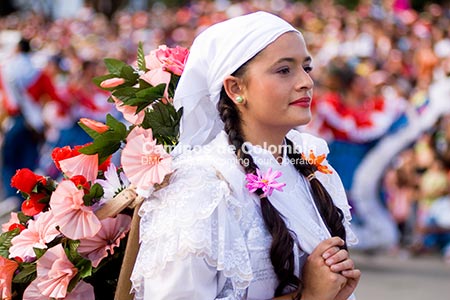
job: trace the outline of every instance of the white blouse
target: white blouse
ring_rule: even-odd
[[[198,300],[229,299],[249,299],[260,300],[273,298],[275,289],[278,283],[269,256],[271,237],[264,224],[259,205],[259,198],[245,188],[245,175],[228,144],[226,133],[222,132],[210,144],[182,154],[174,160],[175,171],[171,176],[169,185],[153,193],[141,206],[140,249],[131,279],[136,299],[156,300],[163,299],[194,299]],[[256,146],[249,146],[250,153],[260,169],[264,172],[269,168],[281,171],[283,175],[276,180],[287,184],[282,191],[274,191],[269,201],[284,216],[287,226],[295,233],[303,252],[295,252],[296,268],[299,275],[307,256],[320,242],[330,236],[314,204],[310,191],[309,183],[297,172],[287,157],[279,164],[269,152]],[[343,211],[348,245],[356,244],[357,240],[350,227],[350,209],[339,177],[334,170],[332,175],[315,174],[331,195],[336,205]],[[299,133],[293,130],[287,135],[300,151],[307,153],[311,148],[316,155],[329,153],[325,141],[308,134]]]

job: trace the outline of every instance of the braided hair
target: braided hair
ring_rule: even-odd
[[[302,294],[303,286],[302,282],[299,277],[295,274],[294,246],[299,247],[295,234],[288,229],[283,219],[283,217],[270,202],[267,197],[263,195],[263,191],[260,189],[255,192],[260,198],[260,205],[263,219],[268,230],[272,237],[272,241],[270,251],[270,258],[279,283],[275,291],[275,296],[281,296],[286,287],[294,287],[297,291],[294,299],[300,299]],[[228,136],[228,141],[234,148],[238,159],[246,174],[255,174],[258,167],[252,157],[244,147],[245,138],[242,132],[240,113],[235,104],[228,96],[224,88],[222,88],[220,99],[217,105],[220,117],[224,124],[224,129]],[[345,242],[345,229],[342,222],[343,218],[343,214],[341,210],[334,205],[331,197],[318,179],[314,178],[310,181],[313,198],[321,216],[328,228],[332,236],[340,236]],[[307,177],[316,171],[316,167],[310,164],[305,160],[294,159],[300,155],[291,151],[288,155],[291,161],[295,162],[295,167],[299,173],[303,176]],[[248,62],[232,74],[237,77],[243,76],[248,64]],[[287,143],[292,147],[286,147],[293,149],[293,143],[287,139]]]

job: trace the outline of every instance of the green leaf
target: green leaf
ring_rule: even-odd
[[[78,260],[80,255],[79,254],[77,251],[78,245],[79,247],[80,242],[81,241],[77,240],[66,239],[63,243],[65,246],[65,251],[68,258],[72,263],[74,263]]]
[[[111,58],[106,58],[105,57],[104,62],[109,72],[113,75],[115,75],[112,77],[120,77],[121,71],[127,64],[117,59]]]
[[[100,134],[94,139],[92,143],[78,150],[80,151],[78,152],[89,155],[98,154],[99,160],[99,164],[106,160],[109,156],[113,154],[121,147],[122,141],[126,139],[127,133],[127,129],[125,125],[114,118],[112,115],[108,114],[106,118],[106,124],[109,128],[109,130],[105,132]]]
[[[165,84],[160,84],[160,85],[153,87],[146,88],[136,93],[137,98],[128,100],[127,105],[136,106],[137,108],[136,113],[138,113],[152,104],[157,100],[162,98],[163,94],[164,94]]]
[[[125,83],[131,86],[134,85],[139,77],[139,76],[133,67],[129,66],[130,65],[125,65],[122,69],[120,73],[120,77],[125,79],[127,83]]]
[[[34,253],[35,251],[36,257],[38,259],[44,255],[47,250],[48,249],[33,248]]]
[[[155,99],[162,98],[162,97],[164,94],[164,92],[166,84],[159,84],[158,86],[143,89],[137,92],[136,91],[136,96],[140,98],[148,98]]]
[[[105,132],[98,138],[93,141],[93,143],[84,147],[79,149],[79,152],[84,154],[91,155],[98,154],[99,159],[99,163],[100,163],[113,154],[120,148],[123,139],[125,138],[121,135],[115,132]]]
[[[84,258],[78,253],[77,249],[80,243],[80,240],[67,240],[66,245],[65,251],[68,258],[74,265],[78,270],[76,275],[70,282],[68,288],[68,292],[72,291],[81,279],[88,277],[92,275],[92,266],[91,261]]]
[[[129,98],[130,99],[137,97],[135,96],[139,89],[134,87],[124,87],[119,89],[118,89],[113,92],[112,95],[116,97],[128,105]]]
[[[138,113],[146,108],[154,102],[156,100],[151,100],[143,98],[134,98],[128,100],[128,105],[136,107],[136,113],[134,114],[138,114]]]
[[[85,205],[89,206],[92,205],[92,201],[95,199],[98,199],[103,196],[104,192],[104,191],[101,185],[97,183],[95,183],[95,184],[91,186],[89,193],[83,196],[83,200]]]
[[[168,94],[170,99],[174,97],[175,89],[178,84],[180,77],[180,76],[173,74],[172,73],[171,79],[169,83]]]
[[[11,240],[20,233],[20,229],[18,228],[16,228],[16,229],[2,233],[1,235],[0,233],[0,256],[7,258],[9,257],[9,249],[11,246]]]
[[[147,67],[146,66],[144,50],[143,51],[143,46],[142,42],[139,42],[137,52],[137,63],[139,70],[146,72],[148,71]]]
[[[146,81],[141,79],[138,79],[139,87],[141,89],[149,88],[150,87],[154,87]]]
[[[33,217],[27,216],[22,212],[18,212],[17,216],[21,224],[25,224]]]
[[[126,138],[126,129],[127,129],[125,125],[116,119],[110,114],[109,113],[106,117],[106,125],[109,126],[110,129],[118,134],[124,139]]]
[[[36,264],[35,262],[33,263],[22,263],[21,266],[20,271],[14,276],[12,281],[15,283],[28,283],[32,281],[36,278],[37,274],[36,269]]]
[[[154,138],[161,144],[166,145],[174,145],[177,143],[179,134],[179,124],[181,116],[181,110],[177,112],[171,103],[165,104],[161,102],[158,102],[153,105],[151,110],[147,112],[142,125],[145,128],[151,128],[153,133]]]

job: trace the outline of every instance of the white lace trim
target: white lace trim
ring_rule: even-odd
[[[184,258],[193,254],[204,259],[211,266],[216,268],[229,278],[237,289],[244,289],[248,287],[253,277],[251,265],[245,239],[239,224],[241,216],[241,205],[230,193],[230,189],[227,183],[215,176],[215,172],[212,168],[198,167],[193,166],[188,168],[180,168],[174,173],[168,186],[156,192],[148,199],[143,204],[140,211],[141,218],[140,236],[141,246],[137,259],[140,263],[135,265],[131,279],[136,298],[142,297],[142,289],[144,278],[148,278],[160,272],[168,262]],[[188,176],[194,172],[196,176]]]

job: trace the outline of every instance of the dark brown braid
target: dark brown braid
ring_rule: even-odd
[[[261,197],[260,201],[263,218],[267,228],[272,237],[272,242],[270,252],[270,258],[279,282],[275,292],[275,296],[279,296],[283,294],[283,290],[288,286],[295,287],[298,292],[295,299],[301,299],[301,281],[294,273],[294,248],[295,242],[293,236],[295,235],[289,231],[281,215],[269,201],[267,197]],[[244,141],[241,131],[239,111],[222,88],[221,96],[218,105],[219,113],[224,124],[224,130],[228,135],[229,143],[235,147],[237,158],[247,174],[256,174],[257,166],[247,151],[241,151]],[[263,193],[262,189],[255,191],[260,197]]]
[[[332,236],[338,236],[345,241],[346,239],[346,232],[343,223],[343,218],[344,218],[342,210],[334,205],[331,197],[325,188],[315,176],[310,180],[311,190],[315,204],[318,209],[321,216],[331,235]],[[295,152],[293,142],[286,138],[287,145],[286,149],[292,149],[293,151],[288,151],[288,156],[294,165],[298,172],[307,178],[312,175],[317,171],[317,167],[308,163],[308,161],[304,159],[299,159],[301,154]],[[341,248],[347,249],[346,244]]]

